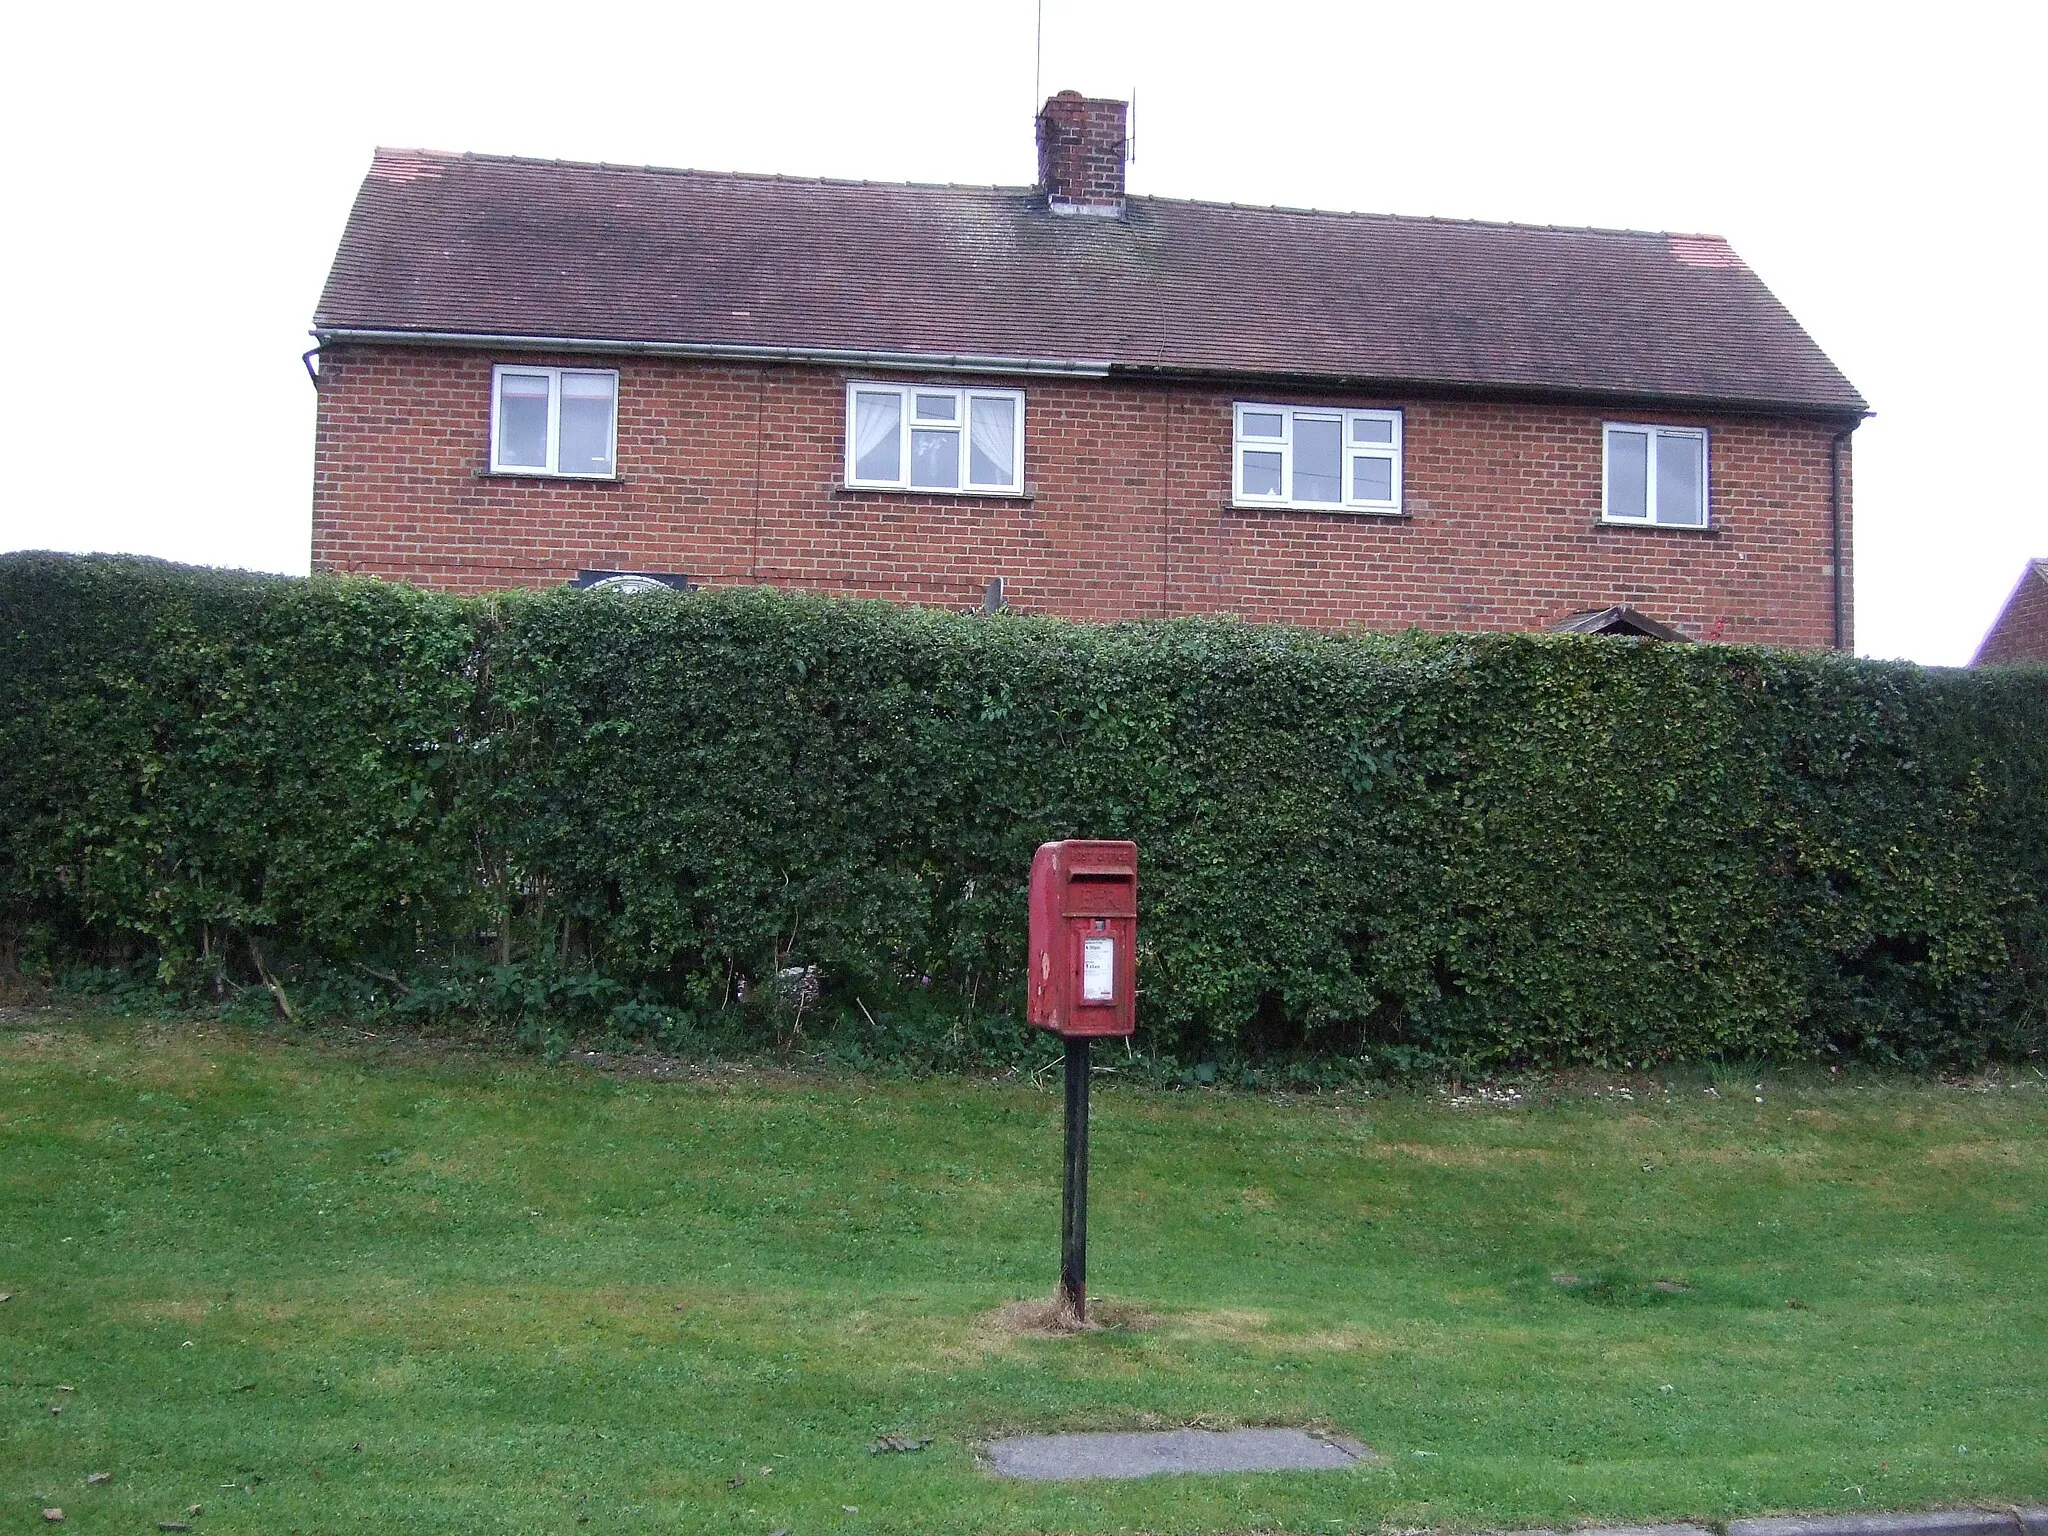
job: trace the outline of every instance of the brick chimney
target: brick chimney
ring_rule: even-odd
[[[1122,217],[1125,211],[1126,103],[1120,100],[1084,98],[1079,92],[1065,89],[1047,100],[1037,119],[1040,187],[1045,191],[1050,210],[1056,214]]]

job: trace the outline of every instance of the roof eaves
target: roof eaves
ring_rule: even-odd
[[[1185,365],[1110,362],[1110,376],[1207,383],[1276,382],[1337,388],[1425,392],[1437,397],[1508,401],[1539,401],[1583,405],[1657,404],[1664,407],[1767,416],[1798,415],[1858,423],[1876,414],[1858,394],[1852,401],[1700,394],[1656,390],[1544,384],[1519,381],[1480,381],[1408,375],[1305,371],[1296,369],[1216,368]]]
[[[1109,358],[883,350],[821,345],[689,341],[379,327],[316,323],[310,333],[319,343],[509,348],[605,355],[636,355],[835,366],[857,366],[1020,376],[1117,377],[1166,382],[1292,384],[1315,387],[1425,393],[1434,397],[1505,401],[1538,401],[1580,405],[1654,404],[1668,408],[1767,416],[1801,415],[1837,422],[1859,422],[1873,414],[1864,403],[1713,395],[1525,383],[1266,368],[1219,368],[1123,362]]]

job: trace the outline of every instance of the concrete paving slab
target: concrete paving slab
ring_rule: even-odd
[[[1166,1474],[1339,1469],[1376,1456],[1369,1448],[1354,1440],[1316,1435],[1298,1429],[1266,1428],[1220,1431],[1188,1429],[1160,1432],[1088,1433],[1012,1437],[990,1443],[985,1450],[990,1465],[998,1475],[1031,1480],[1135,1478]]]
[[[1864,1514],[1841,1514],[1807,1517],[1773,1517],[1729,1522],[1727,1536],[2019,1536],[2021,1521],[2012,1511],[1957,1510]]]
[[[2048,1536],[2048,1507],[2025,1507],[2014,1509],[1981,1509],[1761,1518],[1730,1522],[1727,1536]],[[1568,1536],[1713,1536],[1706,1528],[1688,1523],[1641,1527],[1590,1527],[1571,1532]],[[1502,1536],[1565,1536],[1550,1530],[1521,1530]]]

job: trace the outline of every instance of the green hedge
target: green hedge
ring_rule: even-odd
[[[940,1015],[1020,1008],[1025,874],[1035,844],[1059,836],[1133,837],[1142,849],[1142,1031],[1173,1054],[1399,1048],[1480,1064],[1807,1055],[1833,1049],[1925,1062],[2039,1051],[2048,1002],[2048,674],[2033,668],[1965,674],[1753,649],[1537,636],[1332,636],[1218,620],[1101,627],[1041,619],[976,617],[759,591],[625,597],[564,591],[461,600],[368,580],[253,578],[125,559],[0,558],[0,920],[18,954],[145,958],[170,978],[291,964],[416,981],[468,960],[569,977],[600,1002],[716,1009],[788,966],[817,966],[827,1014],[916,991]]]

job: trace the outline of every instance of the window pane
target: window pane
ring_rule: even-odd
[[[1393,502],[1393,460],[1375,456],[1358,456],[1353,459],[1353,500],[1366,502],[1389,503]]]
[[[499,392],[497,464],[505,467],[546,468],[547,454],[549,379],[544,376],[507,373],[499,375]]]
[[[958,401],[956,395],[946,394],[918,394],[915,398],[914,420],[952,422],[957,420]]]
[[[1014,399],[977,397],[970,399],[970,485],[1007,488],[1015,485],[1015,428],[1017,403]]]
[[[1648,435],[1642,432],[1614,430],[1607,433],[1607,514],[1610,518],[1647,518]]]
[[[1352,439],[1355,443],[1388,444],[1393,443],[1393,423],[1389,420],[1377,418],[1355,418],[1352,423]]]
[[[1297,417],[1294,424],[1294,501],[1336,503],[1341,501],[1342,421],[1337,419]]]
[[[1703,441],[1690,435],[1659,434],[1657,444],[1657,522],[1697,526],[1703,522],[1703,508],[1701,462]]]
[[[858,392],[856,396],[854,462],[855,477],[862,481],[900,482],[902,478],[900,430],[902,409],[902,397],[892,392]]]
[[[959,486],[959,452],[960,434],[953,430],[912,429],[912,461],[911,484],[916,487],[937,488],[953,488]]]
[[[1281,471],[1282,457],[1278,452],[1248,451],[1243,453],[1243,471],[1242,476],[1243,494],[1247,496],[1279,496],[1281,492]]]
[[[1242,436],[1250,438],[1279,438],[1283,436],[1283,418],[1279,413],[1248,412],[1243,415]]]
[[[608,475],[612,472],[612,434],[615,380],[611,374],[565,373],[561,377],[559,469],[563,473]]]

